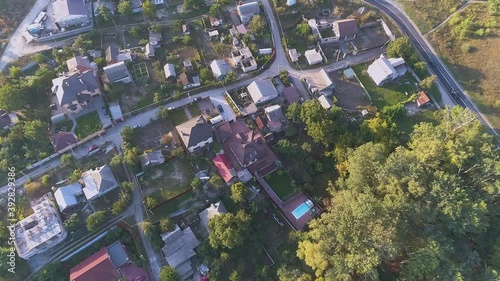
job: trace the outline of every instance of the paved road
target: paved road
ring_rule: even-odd
[[[444,64],[439,58],[427,40],[422,36],[420,32],[403,11],[397,6],[395,4],[385,0],[363,0],[367,3],[376,7],[392,18],[406,36],[407,36],[423,58],[428,61],[430,60],[434,61],[429,66],[432,72],[436,75],[438,80],[450,95],[450,96],[458,105],[469,108],[471,110],[476,113],[480,121],[488,127],[492,134],[499,135],[484,117],[471,99],[467,95]],[[456,90],[456,96],[452,95],[452,90]]]

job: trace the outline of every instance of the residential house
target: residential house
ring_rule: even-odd
[[[120,62],[132,61],[133,59],[133,54],[129,51],[120,51],[120,49],[114,46],[110,46],[105,50],[106,61],[108,65]]]
[[[189,59],[185,59],[187,60],[183,60],[183,65],[186,70],[187,71],[191,71],[193,70],[193,66],[191,60]]]
[[[51,136],[50,139],[55,151],[58,152],[69,146],[75,144],[79,141],[73,132],[67,132],[61,131]]]
[[[420,91],[416,100],[416,102],[418,107],[422,107],[430,103],[430,98],[428,96],[424,91]]]
[[[114,122],[123,121],[123,114],[120,106],[119,103],[115,102],[117,103],[109,103],[109,109],[111,117],[114,121]]]
[[[155,56],[155,48],[149,43],[147,43],[144,48],[144,52],[147,58],[154,58]]]
[[[323,60],[323,58],[320,52],[315,49],[311,49],[313,50],[309,50],[305,51],[304,56],[306,57],[306,61],[307,59],[309,65],[312,65],[321,63]]]
[[[6,130],[12,127],[19,122],[19,119],[15,113],[9,113],[5,111],[0,109],[0,129],[5,130]]]
[[[153,152],[148,152],[144,154],[140,157],[140,162],[143,170],[153,166],[161,164],[165,162],[165,159],[161,151],[151,151]]]
[[[80,56],[76,56],[66,61],[67,66],[69,71],[69,73],[80,72],[84,72],[88,70],[92,69],[91,63],[90,62],[87,57]]]
[[[318,100],[323,108],[327,110],[331,108],[333,106],[333,102],[324,95],[321,95],[318,99]]]
[[[236,26],[236,30],[238,33],[239,34],[243,35],[247,34],[248,30],[247,32],[247,29],[244,24],[239,24],[241,25]]]
[[[223,80],[227,74],[231,71],[231,68],[228,63],[224,60],[214,60],[210,65],[210,67],[216,80]]]
[[[78,199],[79,196],[83,195],[82,191],[82,187],[80,183],[76,182],[71,184],[60,187],[54,192],[54,196],[57,204],[61,212],[78,204],[79,200]]]
[[[53,10],[53,14],[55,21],[56,26],[60,29],[65,28],[72,26],[86,24],[90,24],[90,18],[84,0],[55,0],[52,2]]]
[[[184,90],[188,89],[198,87],[201,85],[199,76],[195,76],[191,74],[184,72],[180,74],[177,80],[177,82],[182,84]]]
[[[400,76],[404,75],[406,72],[405,62],[403,58],[388,58],[382,53],[379,58],[374,61],[368,68],[367,72],[377,86],[380,86],[387,82],[395,79]]]
[[[291,105],[290,104],[296,103],[300,101],[300,98],[297,91],[295,87],[291,86],[287,87],[286,87],[282,90],[283,96],[284,96],[287,103],[287,104]]]
[[[355,39],[357,32],[357,23],[355,19],[342,19],[344,20],[339,20],[334,22],[333,25],[333,30],[337,38],[341,39],[342,40],[350,40]]]
[[[59,212],[53,202],[53,197],[51,193],[47,193],[35,201],[32,205],[33,213],[25,218],[17,222],[11,230],[12,231],[11,236],[13,239],[18,256],[26,260],[35,255],[46,251],[64,240],[67,235],[67,231],[63,228],[63,223],[59,215]]]
[[[163,241],[166,245],[162,248],[162,252],[169,266],[175,268],[181,281],[186,280],[195,274],[190,260],[196,255],[195,250],[200,243],[189,226],[182,230],[177,226],[175,230],[161,235]]]
[[[207,145],[213,142],[213,134],[212,130],[210,126],[205,120],[203,116],[199,116],[181,124],[176,127],[178,133],[186,149],[191,153],[193,153],[201,149]]]
[[[319,95],[331,96],[335,87],[335,83],[332,81],[327,72],[323,69],[322,69],[315,74],[307,76],[305,80],[306,83],[308,87],[308,89],[311,93]]]
[[[237,119],[233,122],[226,122],[224,123],[216,129],[219,139],[222,143],[225,153],[233,164],[239,164],[241,168],[247,168],[247,167],[253,171],[258,169],[263,166],[266,166],[275,161],[276,157],[263,138],[258,130],[250,130],[243,119]]]
[[[248,3],[242,4],[237,6],[237,11],[241,21],[244,25],[250,22],[253,16],[258,15],[260,12],[260,8],[258,2],[250,2]]]
[[[119,241],[117,241],[112,244],[101,249],[73,267],[69,271],[70,275],[68,280],[73,281],[95,281],[99,280],[106,281],[117,281],[122,278],[123,278],[121,269],[131,263],[131,261],[126,251],[125,246]]]
[[[83,191],[87,199],[90,200],[97,198],[109,192],[119,186],[119,184],[114,175],[111,169],[108,165],[103,165],[103,166],[93,169],[86,171],[82,174],[82,182],[84,185]]]
[[[117,7],[117,3],[115,1],[109,0],[98,0],[94,5],[94,13],[96,16],[98,15],[100,10],[100,6],[102,6],[106,7],[109,11],[111,15],[114,15],[116,11]]]
[[[70,112],[74,113],[79,112],[82,108],[87,106],[88,102],[94,97],[101,94],[98,83],[91,69],[84,72],[76,72],[70,75],[65,74],[52,80],[52,93],[56,94],[58,105]]]
[[[166,65],[165,63],[164,69],[163,67],[165,74],[166,80],[170,82],[175,82],[176,80],[176,73],[174,64],[168,63]]]
[[[105,66],[103,69],[104,73],[103,78],[103,82],[106,83],[113,84],[121,82],[122,83],[128,83],[132,82],[132,78],[130,73],[125,63],[123,62],[119,62],[111,65]]]
[[[162,40],[162,34],[158,32],[155,32],[149,31],[149,43],[150,43],[152,47],[156,48],[160,47]]]
[[[261,104],[278,97],[278,93],[271,80],[254,80],[247,88],[248,92],[255,104]]]
[[[212,160],[217,169],[219,173],[226,183],[230,182],[236,174],[229,160],[225,154],[217,154]]]
[[[257,70],[257,63],[250,50],[247,46],[243,48],[239,49],[231,52],[232,57],[235,65],[240,66],[243,71],[243,72],[247,73],[252,71]]]
[[[142,11],[142,6],[143,0],[130,0],[132,7],[132,13],[138,13]]]
[[[188,24],[184,24],[183,26],[182,24],[182,31],[184,35],[190,35],[190,26]]]
[[[280,106],[278,105],[272,105],[274,106],[266,107],[264,111],[268,119],[267,126],[271,132],[278,132],[282,130],[283,128],[283,124],[286,120],[286,119],[282,110]]]
[[[199,213],[198,215],[200,219],[201,223],[209,234],[210,230],[208,224],[210,219],[221,214],[223,214],[227,213],[227,210],[224,205],[222,201],[219,201],[219,202],[211,204],[210,206]]]
[[[211,26],[212,27],[220,27],[218,26],[222,25],[222,20],[216,17],[214,17],[210,16],[209,19]]]

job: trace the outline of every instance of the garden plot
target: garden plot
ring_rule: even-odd
[[[141,62],[133,65],[133,73],[135,80],[140,80],[144,79],[145,80],[149,78],[149,72],[147,68],[147,66],[145,62]]]

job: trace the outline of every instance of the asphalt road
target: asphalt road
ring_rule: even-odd
[[[428,65],[431,70],[436,76],[438,80],[455,102],[462,107],[466,107],[475,112],[481,122],[488,127],[492,134],[497,135],[498,134],[488,121],[484,117],[471,99],[469,98],[450,72],[436,54],[429,43],[425,39],[420,32],[402,10],[394,4],[385,0],[365,0],[363,1],[378,8],[390,17],[399,27],[406,36],[407,36],[418,51],[423,59],[427,61],[432,61],[432,63],[428,63]],[[456,90],[456,94],[451,93]]]

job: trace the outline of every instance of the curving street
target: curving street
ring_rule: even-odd
[[[433,61],[427,65],[436,76],[439,82],[446,90],[452,99],[459,105],[463,107],[466,107],[475,112],[481,122],[487,126],[491,132],[493,134],[498,136],[498,133],[484,117],[474,103],[468,96],[444,64],[439,58],[427,40],[422,35],[420,32],[404,12],[392,2],[384,0],[364,0],[364,2],[377,8],[387,15],[398,25],[401,30],[410,40],[421,56],[426,61]],[[456,91],[456,95],[452,95],[452,91]]]

